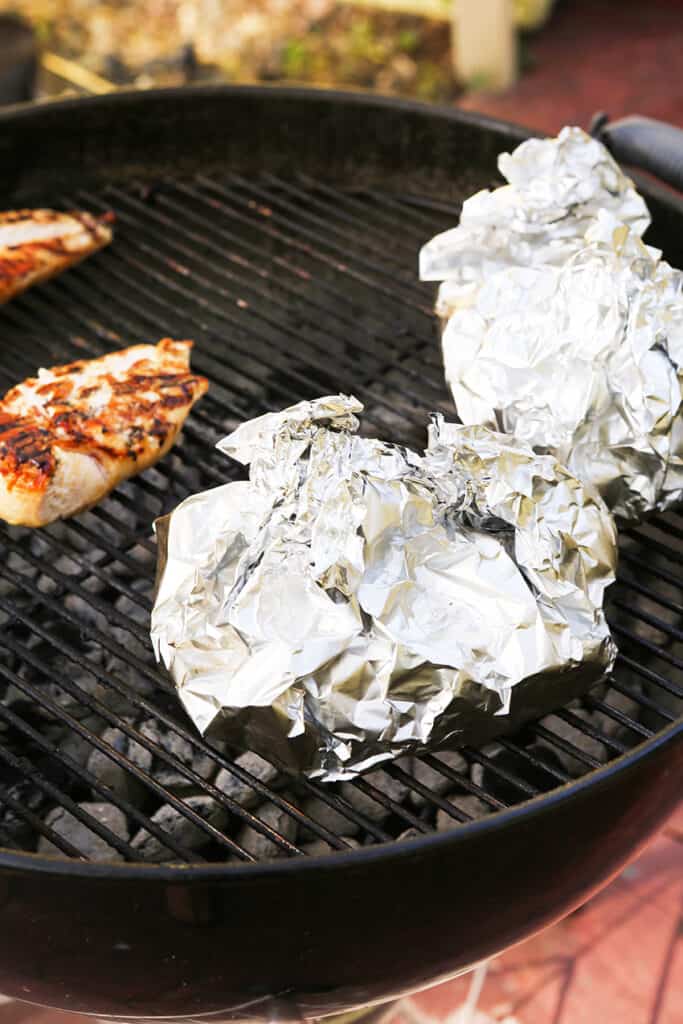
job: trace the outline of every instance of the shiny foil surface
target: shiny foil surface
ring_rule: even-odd
[[[442,343],[445,371],[460,420],[512,433],[541,452],[551,452],[588,486],[595,486],[619,521],[634,522],[683,498],[683,297],[681,273],[661,259],[661,252],[643,244],[640,235],[649,222],[644,204],[602,145],[577,129],[565,129],[555,140],[529,140],[499,162],[511,184],[490,193],[481,193],[464,203],[462,225],[428,242],[421,254],[421,270],[428,279],[451,274],[442,286],[436,306],[443,323]],[[484,211],[478,222],[467,205]]]
[[[511,153],[502,153],[498,159],[499,171],[508,183],[494,190],[481,190],[463,203],[459,225],[441,233],[423,246],[418,260],[421,280],[443,282],[437,303],[437,313],[445,318],[490,275],[507,266],[560,265],[583,246],[583,236],[600,209],[608,212],[641,236],[651,221],[645,202],[602,144],[576,127],[565,127],[556,138],[530,139],[521,144]]]
[[[570,699],[609,669],[615,656],[602,608],[604,589],[614,579],[616,544],[613,522],[599,498],[591,496],[554,458],[481,427],[461,427],[434,417],[425,454],[356,435],[360,402],[341,395],[312,400],[245,423],[218,445],[223,452],[249,467],[249,478],[187,498],[172,514],[158,521],[159,567],[151,633],[155,652],[171,672],[183,705],[200,731],[281,759],[289,768],[329,781],[348,778],[384,760],[429,744],[476,742],[522,719]]]

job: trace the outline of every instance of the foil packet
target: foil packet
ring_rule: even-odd
[[[615,653],[602,608],[605,587],[615,578],[616,541],[613,522],[601,500],[589,494],[552,456],[536,455],[529,446],[480,427],[459,427],[434,416],[425,454],[356,434],[361,403],[341,394],[303,403],[243,424],[218,445],[225,454],[249,466],[249,477],[191,497],[156,524],[159,552],[157,591],[150,630],[155,651],[170,671],[186,711],[201,732],[279,759],[287,768],[327,781],[346,779],[385,760],[428,745],[479,742],[571,699],[610,669]]]
[[[452,313],[442,334],[445,373],[461,420],[509,432],[540,451],[550,451],[578,477],[596,487],[619,520],[635,522],[656,509],[663,509],[683,499],[683,275],[661,259],[625,226],[603,211],[585,234],[584,247],[562,266],[510,267],[491,276],[478,290],[469,306]]]
[[[511,153],[502,153],[498,159],[499,170],[508,183],[494,190],[482,190],[463,202],[459,225],[436,236],[422,247],[419,259],[421,280],[443,282],[438,294],[436,312],[445,319],[463,303],[467,303],[476,287],[497,271],[509,266],[560,265],[583,247],[585,233],[600,209],[609,213],[641,237],[651,221],[645,202],[603,145],[576,127],[565,127],[556,138],[530,139],[522,143]]]
[[[469,215],[461,226],[436,238],[422,250],[421,265],[426,276],[453,271],[453,277],[443,283],[436,308],[443,321],[442,343],[445,372],[461,421],[513,433],[540,452],[552,453],[588,486],[596,488],[618,520],[630,524],[683,499],[683,276],[662,259],[660,251],[644,244],[640,236],[649,222],[645,205],[602,145],[577,129],[566,129],[554,140],[530,140],[500,162],[512,185],[473,199],[484,205],[483,230]],[[514,214],[494,225],[494,213],[511,205]],[[493,247],[487,256],[476,246],[487,242]],[[511,190],[514,199],[494,199]]]

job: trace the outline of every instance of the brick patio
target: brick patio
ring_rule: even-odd
[[[544,30],[530,37],[526,45],[530,66],[513,90],[500,97],[471,92],[459,103],[462,107],[483,112],[553,134],[565,124],[588,125],[593,113],[602,108],[613,118],[637,113],[683,125],[683,90],[680,73],[681,54],[683,50],[683,2],[675,0],[561,0],[550,22]]]

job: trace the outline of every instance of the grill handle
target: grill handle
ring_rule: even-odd
[[[589,132],[604,144],[618,162],[649,172],[673,188],[683,192],[683,130],[670,124],[642,116],[629,116],[610,123],[605,113],[598,113],[593,119]]]

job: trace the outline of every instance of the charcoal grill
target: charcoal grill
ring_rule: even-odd
[[[683,515],[674,511],[622,536],[621,574],[611,598],[610,617],[622,651],[613,677],[577,703],[488,747],[401,761],[348,786],[326,786],[273,771],[255,777],[237,753],[202,741],[178,708],[169,680],[153,661],[147,635],[155,569],[151,521],[194,490],[223,482],[238,471],[211,445],[245,418],[325,393],[350,390],[366,403],[365,428],[380,436],[420,446],[428,411],[452,412],[441,370],[431,287],[415,280],[419,245],[455,220],[463,196],[496,180],[495,155],[526,137],[521,129],[472,115],[375,98],[290,89],[206,88],[77,100],[6,112],[0,116],[2,203],[116,211],[116,243],[82,266],[3,307],[0,370],[3,388],[44,366],[168,335],[195,338],[194,367],[211,378],[211,392],[195,410],[174,453],[83,516],[39,531],[0,530],[0,925],[0,991],[14,998],[111,1017],[312,1018],[383,1000],[467,969],[570,911],[613,876],[671,812],[678,796],[683,758],[683,589]],[[683,204],[660,186],[643,185],[655,218],[650,239],[683,266]]]

